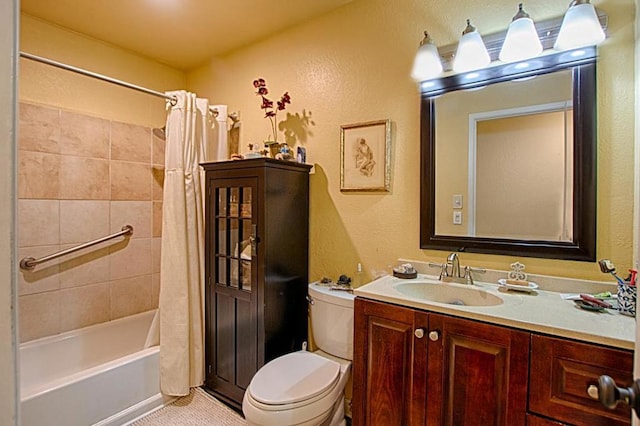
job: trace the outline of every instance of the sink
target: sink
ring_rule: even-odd
[[[404,282],[394,285],[395,289],[400,293],[406,296],[417,299],[446,304],[470,306],[494,306],[503,304],[504,302],[502,298],[483,289],[466,285],[444,283],[437,281],[421,281]]]

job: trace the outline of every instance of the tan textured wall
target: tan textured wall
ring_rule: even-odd
[[[357,0],[334,12],[221,58],[188,74],[188,87],[215,102],[228,104],[231,111],[239,111],[242,122],[241,146],[245,151],[247,143],[261,141],[268,132],[268,123],[263,118],[251,84],[256,77],[263,77],[276,95],[289,90],[293,103],[287,108],[302,129],[304,113],[312,113],[312,119],[301,139],[316,170],[311,179],[311,213],[310,280],[353,271],[357,262],[362,262],[366,272],[386,267],[399,257],[422,260],[443,261],[447,252],[419,250],[419,99],[416,87],[409,77],[411,63],[423,29],[428,29],[439,46],[453,42],[463,28],[465,18],[470,17],[479,29],[487,33],[505,28],[515,12],[515,4],[505,0],[496,0],[489,3],[467,0],[433,1],[406,0],[400,3],[383,0]],[[593,1],[609,14],[609,39],[601,46],[598,74],[598,236],[597,256],[611,258],[623,271],[632,265],[633,155],[634,102],[633,97],[634,68],[633,55],[635,6],[632,0]],[[393,159],[392,192],[387,194],[340,193],[340,125],[385,118],[392,119]],[[596,264],[526,258],[521,260],[532,273],[605,280]],[[464,253],[462,264],[506,270],[515,257]],[[567,7],[566,1],[528,3],[527,10],[536,20],[562,15]]]
[[[9,0],[0,3],[0,141],[0,213],[0,294],[0,355],[0,425],[9,426],[18,425],[18,406],[19,396],[17,385],[16,332],[15,297],[16,289],[14,265],[15,245],[15,130],[16,77],[15,62],[17,39],[17,1]]]

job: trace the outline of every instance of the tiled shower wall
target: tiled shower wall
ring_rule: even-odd
[[[19,258],[27,256],[36,258],[120,231],[123,225],[130,224],[135,228],[131,238],[120,237],[37,266],[33,271],[20,271],[19,294],[19,333],[21,342],[111,320],[156,308],[158,304],[163,174],[164,170],[164,141],[154,136],[150,128],[103,119],[43,106],[21,103],[19,116],[18,229]]]

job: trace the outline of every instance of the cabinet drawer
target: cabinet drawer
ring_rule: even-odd
[[[537,335],[532,335],[530,379],[529,411],[574,425],[596,426],[601,425],[630,425],[631,412],[629,407],[620,405],[614,410],[608,410],[600,402],[589,397],[587,390],[590,385],[595,385],[600,375],[610,375],[619,386],[631,386],[633,379],[633,357],[632,352]]]

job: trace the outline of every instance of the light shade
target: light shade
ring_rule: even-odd
[[[605,39],[605,33],[601,26],[594,7],[588,0],[574,0],[565,14],[558,36],[554,45],[554,49],[559,50],[569,50],[598,44]]]
[[[489,54],[480,35],[476,29],[470,24],[470,20],[467,20],[467,26],[463,32],[458,44],[457,50],[453,62],[453,70],[457,72],[466,72],[486,67],[491,61]]]
[[[516,62],[532,58],[538,56],[543,50],[540,40],[533,21],[523,9],[523,4],[519,3],[519,12],[514,16],[507,33],[499,55],[499,59],[504,62]]]
[[[416,54],[411,73],[412,79],[418,82],[434,78],[441,74],[443,67],[437,48],[425,30],[424,37]]]

